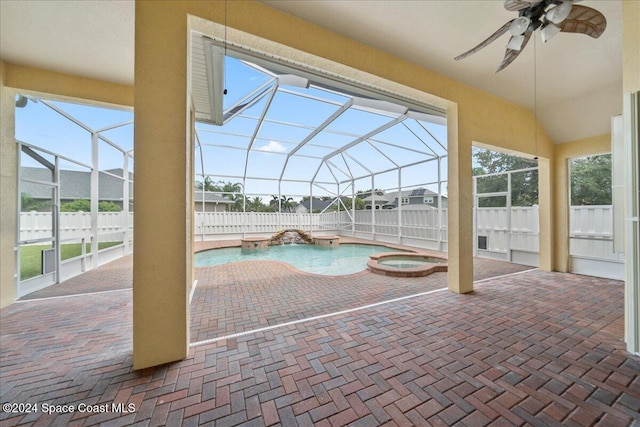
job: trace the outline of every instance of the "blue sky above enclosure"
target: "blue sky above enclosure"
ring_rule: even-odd
[[[314,195],[321,196],[344,191],[352,179],[356,180],[355,191],[375,188],[398,189],[397,167],[402,167],[401,183],[404,188],[433,186],[446,181],[446,127],[429,121],[421,121],[403,113],[409,108],[376,99],[366,93],[355,95],[311,82],[308,87],[296,85],[297,81],[244,61],[226,57],[226,94],[223,105],[230,118],[221,126],[198,122],[195,167],[197,180],[204,173],[216,181],[244,182],[248,193],[268,195],[293,191],[306,196],[313,187]],[[121,168],[123,163],[121,151],[133,151],[133,112],[63,102],[31,99],[25,107],[16,109],[16,139],[91,166],[91,133],[82,126],[100,132],[103,138],[99,143],[99,168],[103,170]],[[25,158],[25,166],[35,166],[29,159]],[[375,182],[371,182],[371,173],[376,175]],[[446,195],[446,182],[441,191]],[[128,168],[133,171],[133,161]]]
[[[345,188],[352,179],[356,180],[356,191],[371,188],[371,174],[376,175],[375,187],[380,188],[398,188],[397,169],[403,167],[402,186],[407,188],[446,181],[446,126],[437,123],[442,118],[416,114],[415,110],[401,104],[378,99],[366,92],[356,94],[357,90],[346,92],[309,80],[306,86],[304,77],[278,73],[246,61],[227,56],[225,60],[225,86],[227,93],[223,98],[224,125],[197,123],[198,141],[196,148],[196,176],[208,175],[215,181],[246,182],[246,191],[258,194],[277,194],[283,187],[283,182],[293,182],[287,188],[306,188],[313,182],[332,192]],[[393,173],[382,173],[396,169],[395,178]],[[446,184],[442,191],[446,194]]]
[[[79,162],[86,165],[92,165],[92,144],[90,131],[99,131],[103,139],[99,139],[99,168],[102,170],[123,168],[123,151],[130,152],[133,156],[133,112],[71,103],[30,98],[26,106],[15,110],[15,135],[18,140]],[[23,166],[41,167],[35,161],[23,156]],[[70,162],[65,162],[65,169],[76,169],[79,167]],[[129,169],[133,171],[133,162],[129,162]],[[117,147],[110,145],[105,139]]]

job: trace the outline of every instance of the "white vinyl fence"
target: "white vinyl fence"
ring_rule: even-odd
[[[98,212],[98,229],[99,241],[123,241],[125,231],[133,232],[133,213],[129,213],[128,217],[122,212]],[[20,241],[28,241],[52,237],[52,214],[48,212],[33,212],[21,212],[20,221]],[[59,215],[61,240],[90,238],[92,233],[91,226],[91,212],[61,212]]]
[[[352,221],[350,212],[333,212],[321,214],[301,213],[283,213],[195,212],[195,236],[197,240],[235,239],[247,236],[272,234],[283,229],[299,229],[318,234],[335,234],[364,238],[382,242],[399,243],[436,250],[446,251],[447,235],[447,210],[403,210],[400,218],[397,210],[357,210]],[[476,247],[480,237],[485,237],[486,249],[478,248],[475,254],[537,266],[539,249],[539,233],[538,206],[530,207],[512,207],[510,211],[506,208],[478,208],[476,212]],[[570,242],[571,272],[621,279],[623,274],[623,254],[613,252],[612,206],[573,206],[570,210]],[[131,237],[133,228],[133,212],[127,217],[121,212],[100,212],[98,216],[98,232],[100,241],[111,241],[124,240],[126,231]],[[51,213],[29,212],[21,214],[20,241],[51,237]],[[61,240],[86,238],[91,235],[91,214],[84,212],[71,213],[60,213]]]
[[[508,208],[478,208],[476,214],[476,255],[531,265],[539,265],[539,217],[538,206],[533,207],[512,207],[510,213]],[[613,212],[611,204],[605,206],[571,206],[570,211],[570,271],[575,273],[623,280],[624,264],[624,255],[613,251]],[[481,249],[479,245],[481,238],[486,247]]]
[[[301,229],[308,232],[320,234],[336,234],[370,239],[375,241],[400,243],[439,250],[446,250],[446,210],[442,210],[440,221],[437,210],[403,211],[401,228],[398,224],[398,210],[378,210],[374,213],[369,210],[360,210],[355,212],[354,223],[351,218],[351,212],[330,212],[321,214],[303,213],[283,213],[195,212],[195,232],[196,240],[236,239],[248,236],[269,235],[283,229]],[[371,223],[375,214],[375,225]],[[438,227],[439,220],[442,226]]]
[[[249,212],[245,213],[239,212],[195,212],[195,235],[197,240],[234,239],[249,235],[272,234],[283,229],[300,229],[312,232],[338,230],[340,214],[336,212],[322,214],[300,213]]]
[[[119,258],[131,253],[133,234],[133,213],[126,214],[122,212],[99,212],[97,219],[97,240],[94,240],[91,225],[91,213],[85,212],[60,212],[59,217],[60,233],[59,240],[61,244],[81,243],[81,255],[57,262],[55,252],[49,264],[43,262],[42,274],[34,277],[21,278],[17,291],[19,297],[73,277],[81,273]],[[20,216],[20,246],[41,245],[54,235],[53,229],[52,212],[22,212]],[[86,249],[86,244],[101,242],[119,242],[121,243],[100,250],[96,253]],[[50,250],[43,250],[43,260],[47,258],[44,253]],[[44,266],[49,265],[50,269]]]
[[[616,279],[620,280],[624,279],[624,253],[614,253],[613,236],[613,209],[610,205],[602,206],[570,206],[570,245],[571,271],[576,273]]]
[[[491,258],[535,266],[539,265],[539,210],[537,206],[530,207],[492,207],[476,208],[475,213],[475,243],[476,255]]]
[[[348,233],[351,229],[351,218],[343,212],[341,234],[383,242],[403,244],[440,251],[447,251],[447,210],[443,208],[440,212],[436,209],[422,209],[418,210],[406,209],[400,211],[396,210],[362,210],[356,211],[354,216],[353,233]]]

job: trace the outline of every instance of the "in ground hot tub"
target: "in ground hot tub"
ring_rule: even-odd
[[[371,255],[367,265],[368,269],[377,274],[399,277],[420,277],[429,275],[436,272],[444,272],[448,271],[447,258],[418,253],[396,252],[383,253]]]

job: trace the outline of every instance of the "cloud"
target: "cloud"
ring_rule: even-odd
[[[272,140],[267,144],[262,146],[257,149],[259,151],[277,153],[282,153],[286,152],[286,148],[280,143],[276,141]]]

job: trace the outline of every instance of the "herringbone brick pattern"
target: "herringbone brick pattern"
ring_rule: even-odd
[[[55,297],[108,291],[126,289],[132,288],[133,274],[133,255],[128,255],[82,274],[69,279],[63,282],[40,290],[29,294],[21,298],[23,300]]]
[[[439,273],[418,279],[389,277],[378,275],[365,271],[354,275],[338,276],[313,275],[300,272],[288,264],[263,261],[235,262],[222,266],[197,268],[195,274],[198,284],[193,296],[191,308],[191,341],[196,342],[335,312],[447,287],[446,273]],[[479,258],[474,261],[474,276],[479,279],[525,270],[531,267]],[[200,242],[200,248],[221,246],[221,242]],[[341,242],[367,243],[363,239],[341,238]],[[391,245],[399,248],[412,249],[404,246]]]
[[[626,426],[640,424],[640,359],[623,351],[623,287],[620,282],[567,274],[532,271],[482,282],[470,296],[441,292],[193,347],[187,360],[137,372],[131,369],[131,291],[124,291],[13,304],[0,312],[2,353],[0,359],[0,401],[64,405],[130,403],[135,411],[125,412],[45,414],[1,413],[1,425],[103,425],[107,426],[248,425],[317,425],[322,426],[361,425],[443,425]],[[351,279],[366,287],[369,275],[357,275]]]
[[[195,269],[198,284],[192,300],[191,311],[191,341],[195,342],[245,331],[335,312],[410,295],[447,287],[446,273],[437,273],[422,279],[386,277],[368,272],[344,276],[302,275],[287,264],[267,261],[235,262],[226,266]]]

